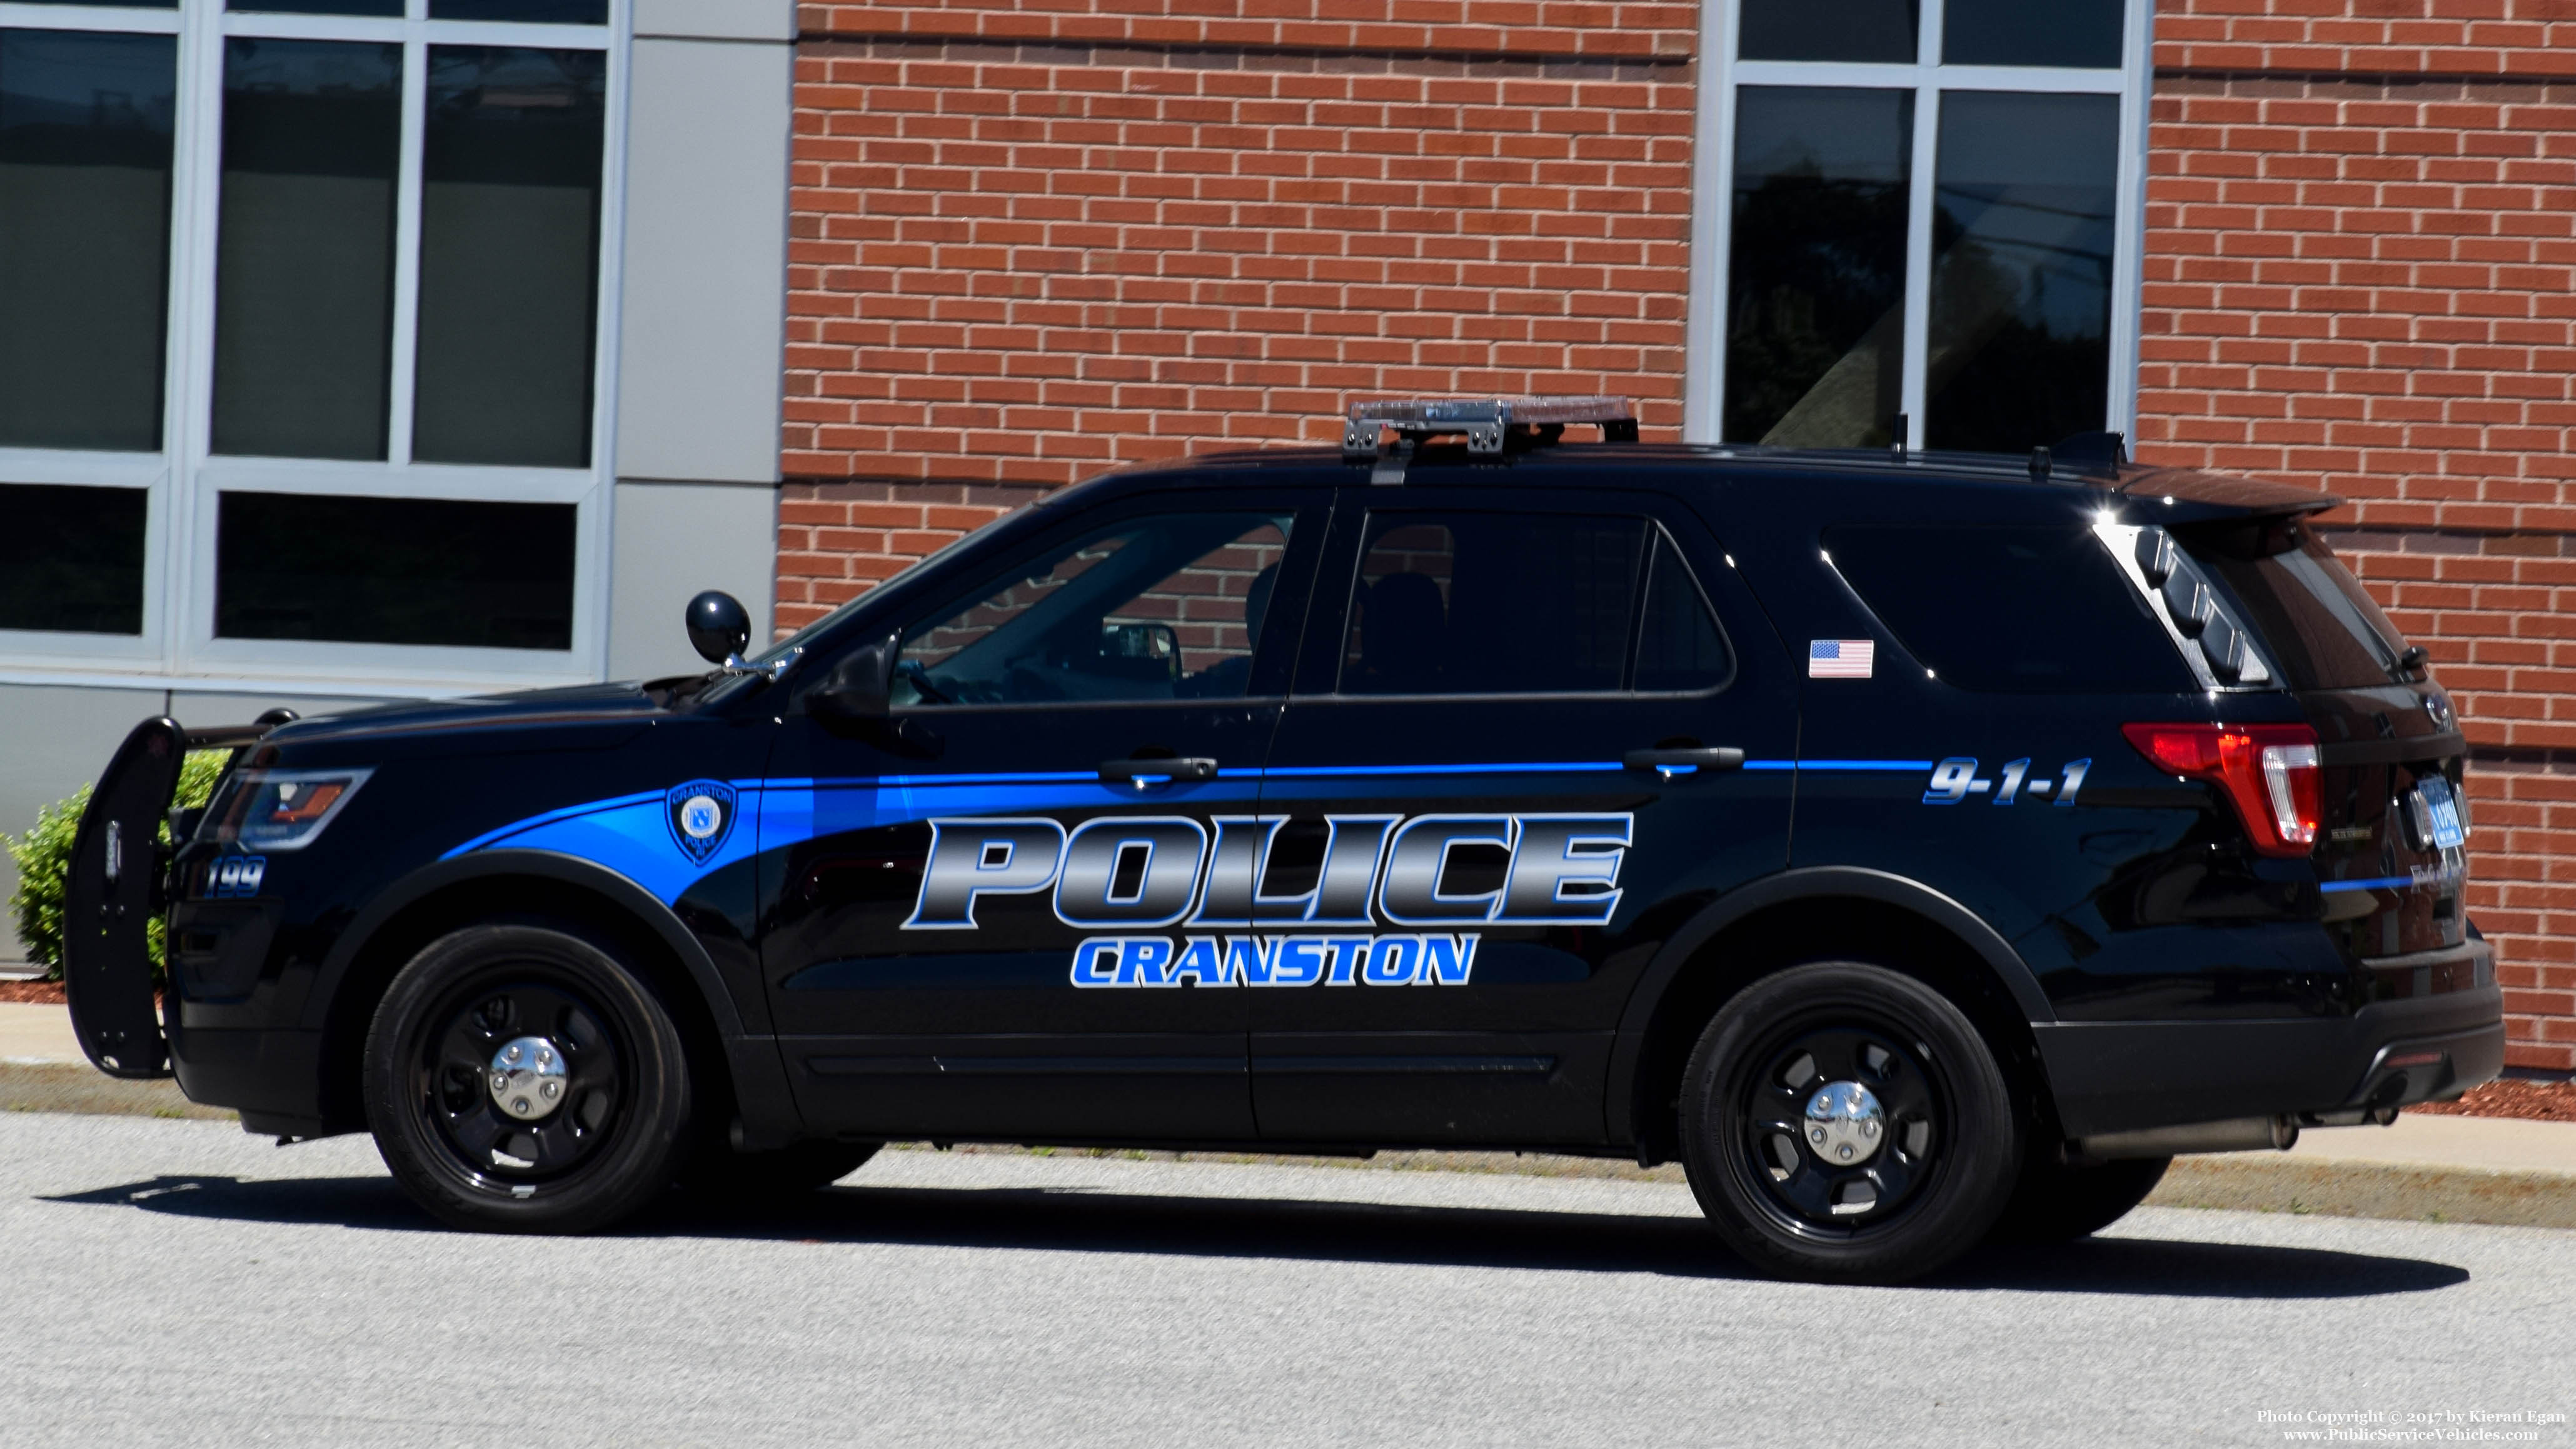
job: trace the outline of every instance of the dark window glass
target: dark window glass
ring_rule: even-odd
[[[387,45],[234,38],[226,46],[212,446],[223,454],[379,460],[386,456],[402,47]]]
[[[311,640],[564,651],[572,643],[576,508],[568,504],[496,503],[226,492],[221,497],[217,544],[216,634],[226,638]]]
[[[404,14],[404,0],[231,0],[227,8],[239,12],[254,12],[399,17]]]
[[[895,701],[909,706],[1240,697],[1244,695],[1293,519],[1283,514],[1197,514],[1135,519],[1055,548],[989,582],[952,612],[908,630],[898,658]]]
[[[1724,637],[1694,578],[1670,540],[1658,531],[1649,568],[1646,596],[1641,614],[1632,689],[1643,692],[1699,691],[1716,687],[1731,675],[1732,662]]]
[[[0,446],[157,452],[162,445],[175,67],[175,37],[0,29]]]
[[[1747,86],[1739,89],[1728,302],[1724,437],[1729,441],[1817,447],[1884,446],[1889,440],[1902,382],[1903,314],[1912,92]]]
[[[430,15],[432,19],[538,22],[572,24],[605,24],[607,19],[607,0],[431,0]]]
[[[1926,388],[1926,442],[1932,449],[2020,452],[2105,426],[2108,401],[2109,327],[2116,202],[2118,99],[2112,96],[1951,92],[1942,98]]]
[[[79,4],[94,5],[109,3],[121,8],[177,9],[177,0],[18,0],[18,3],[41,4]]]
[[[1743,59],[1884,62],[1910,64],[1916,62],[1919,3],[1908,0],[1742,0],[1738,56]]]
[[[1945,0],[1942,43],[1943,61],[1953,64],[2114,68],[2121,62],[2124,0]]]
[[[590,460],[604,102],[604,56],[595,51],[436,47],[431,50],[424,177],[414,457],[424,461],[583,467]]]
[[[0,629],[135,635],[142,633],[147,490],[130,488],[0,485]]]
[[[2186,549],[2244,605],[2242,613],[2294,689],[2370,688],[2389,684],[2406,646],[2397,629],[2348,571],[2304,525],[2278,518],[2180,531]]]
[[[2192,691],[2197,684],[2146,601],[2087,526],[2064,525],[1844,527],[1827,530],[1826,547],[1837,568],[1911,654],[1941,680],[1975,691],[2164,693]]]
[[[1340,689],[1351,694],[1489,694],[1618,691],[1622,686],[1646,529],[1642,519],[1498,513],[1373,514],[1355,588]]]

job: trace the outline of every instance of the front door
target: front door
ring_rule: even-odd
[[[895,710],[914,746],[905,755],[790,714],[762,822],[772,908],[763,947],[770,1000],[808,1123],[833,1132],[1112,1140],[1241,1139],[1251,1134],[1243,995],[1191,952],[1180,928],[1200,899],[1220,815],[1251,813],[1330,498],[1321,490],[1158,494],[1077,517],[902,627]]]
[[[1616,1022],[1649,958],[1681,920],[1731,886],[1785,865],[1797,704],[1785,652],[1718,547],[1692,515],[1657,497],[1605,490],[1558,502],[1445,504],[1433,490],[1352,489],[1346,496],[1296,682],[1264,776],[1263,818],[1274,822],[1258,905],[1282,989],[1253,992],[1251,1066],[1260,1131],[1277,1142],[1596,1144],[1604,1139],[1603,1093]]]

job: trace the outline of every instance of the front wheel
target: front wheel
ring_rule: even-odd
[[[1684,1162],[1693,1191],[1721,1237],[1755,1267],[1784,1277],[1892,1283],[1934,1271],[1982,1240],[2011,1193],[2021,1158],[2018,1120],[2002,1073],[1973,1024],[1945,997],[1914,979],[1874,965],[1834,962],[1801,966],[1764,978],[1729,1000],[1707,1027],[1685,1070],[1681,1107]]]
[[[452,1226],[483,1231],[578,1233],[605,1227],[648,1205],[668,1186],[689,1119],[691,1098],[687,1064],[676,1024],[638,975],[609,950],[579,935],[535,925],[493,924],[463,929],[431,943],[397,975],[376,1013],[366,1042],[364,1104],[380,1153],[399,1184],[424,1208]]]

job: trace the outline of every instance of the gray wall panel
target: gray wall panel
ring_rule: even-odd
[[[770,636],[774,582],[777,495],[773,489],[738,486],[621,482],[616,497],[608,674],[612,679],[645,679],[706,669],[691,647],[682,625],[686,601],[702,589],[719,588],[736,595],[750,612],[754,645],[764,644]]]
[[[634,44],[616,467],[620,477],[705,482],[770,482],[777,478],[782,385],[792,48],[786,44],[640,39]]]
[[[792,40],[796,32],[795,0],[635,0],[635,31],[641,37],[658,37],[782,41]]]

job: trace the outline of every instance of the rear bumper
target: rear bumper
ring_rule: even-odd
[[[2502,1073],[2505,1035],[2501,997],[2482,941],[2459,949],[2477,955],[2476,986],[2433,996],[2373,1004],[2348,1017],[2234,1022],[2058,1023],[2034,1026],[2061,1127],[2069,1137],[2283,1114],[2325,1117],[2451,1098]]]

